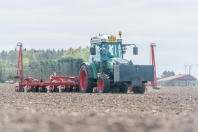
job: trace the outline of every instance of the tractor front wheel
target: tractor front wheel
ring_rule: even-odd
[[[99,74],[98,83],[97,81],[98,91],[100,93],[109,93],[110,89],[110,81],[109,76],[105,74],[101,74],[100,76]]]
[[[91,93],[93,90],[94,83],[94,79],[90,78],[89,79],[89,74],[86,66],[84,65],[82,65],[79,71],[79,89],[81,93]]]

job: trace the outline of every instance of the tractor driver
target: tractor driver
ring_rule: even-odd
[[[105,47],[106,55],[108,57],[113,58],[115,56],[113,55],[109,52],[109,45],[106,44],[104,47]],[[105,57],[105,54],[102,54],[102,57]]]

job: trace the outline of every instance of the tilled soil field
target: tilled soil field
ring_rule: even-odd
[[[172,131],[185,132],[189,131],[194,132],[198,132],[198,87],[163,87],[159,90],[152,90],[150,87],[145,94],[135,94],[131,93],[123,94],[115,94],[111,93],[107,94],[89,93],[85,94],[79,93],[29,93],[26,92],[22,93],[16,93],[14,90],[14,85],[8,84],[0,84],[0,132],[10,132],[14,131],[27,132],[33,132],[37,131],[42,132],[55,132],[59,131],[74,132],[123,132],[127,131],[129,132],[133,131],[144,132],[168,132]]]

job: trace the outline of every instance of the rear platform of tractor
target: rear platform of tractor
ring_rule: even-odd
[[[50,82],[47,82],[41,79],[38,81],[33,81],[33,79],[29,77],[25,79],[23,77],[22,51],[22,44],[20,43],[17,45],[20,47],[19,54],[18,66],[16,79],[20,79],[21,80],[15,88],[15,92],[24,92],[25,85],[27,92],[33,91],[34,92],[47,92],[47,86],[50,92],[59,92],[59,87],[61,90],[61,92],[72,91],[79,91],[82,93],[89,93],[93,92],[93,87],[99,93],[107,93],[111,92],[120,93],[127,93],[128,87],[132,87],[133,93],[139,93],[143,94],[145,91],[145,84],[149,81],[154,81],[154,65],[134,65],[132,61],[127,60],[123,58],[123,54],[126,53],[126,46],[130,46],[133,45],[133,54],[136,55],[138,54],[138,49],[135,44],[123,44],[121,37],[122,33],[119,31],[120,38],[112,35],[99,35],[91,38],[90,42],[91,44],[90,49],[89,62],[85,62],[80,66],[79,71],[79,76],[56,76],[56,73],[52,73],[50,76]],[[19,70],[19,64],[21,61],[21,69]],[[18,69],[21,75],[18,77]],[[67,82],[62,80],[67,79]]]

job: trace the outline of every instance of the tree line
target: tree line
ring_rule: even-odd
[[[27,50],[25,47],[23,50],[23,58],[25,58],[27,60],[31,61],[48,60],[58,59],[62,57],[70,57],[68,56],[75,58],[83,58],[84,61],[88,61],[89,53],[89,46],[87,46],[84,48],[80,47],[75,49],[71,48],[70,48],[67,50],[62,49],[60,50],[50,49],[44,50],[38,49],[40,50],[33,49]],[[15,50],[5,51],[0,52],[0,60],[9,62],[10,63],[17,63],[18,59],[18,50],[16,47]]]

